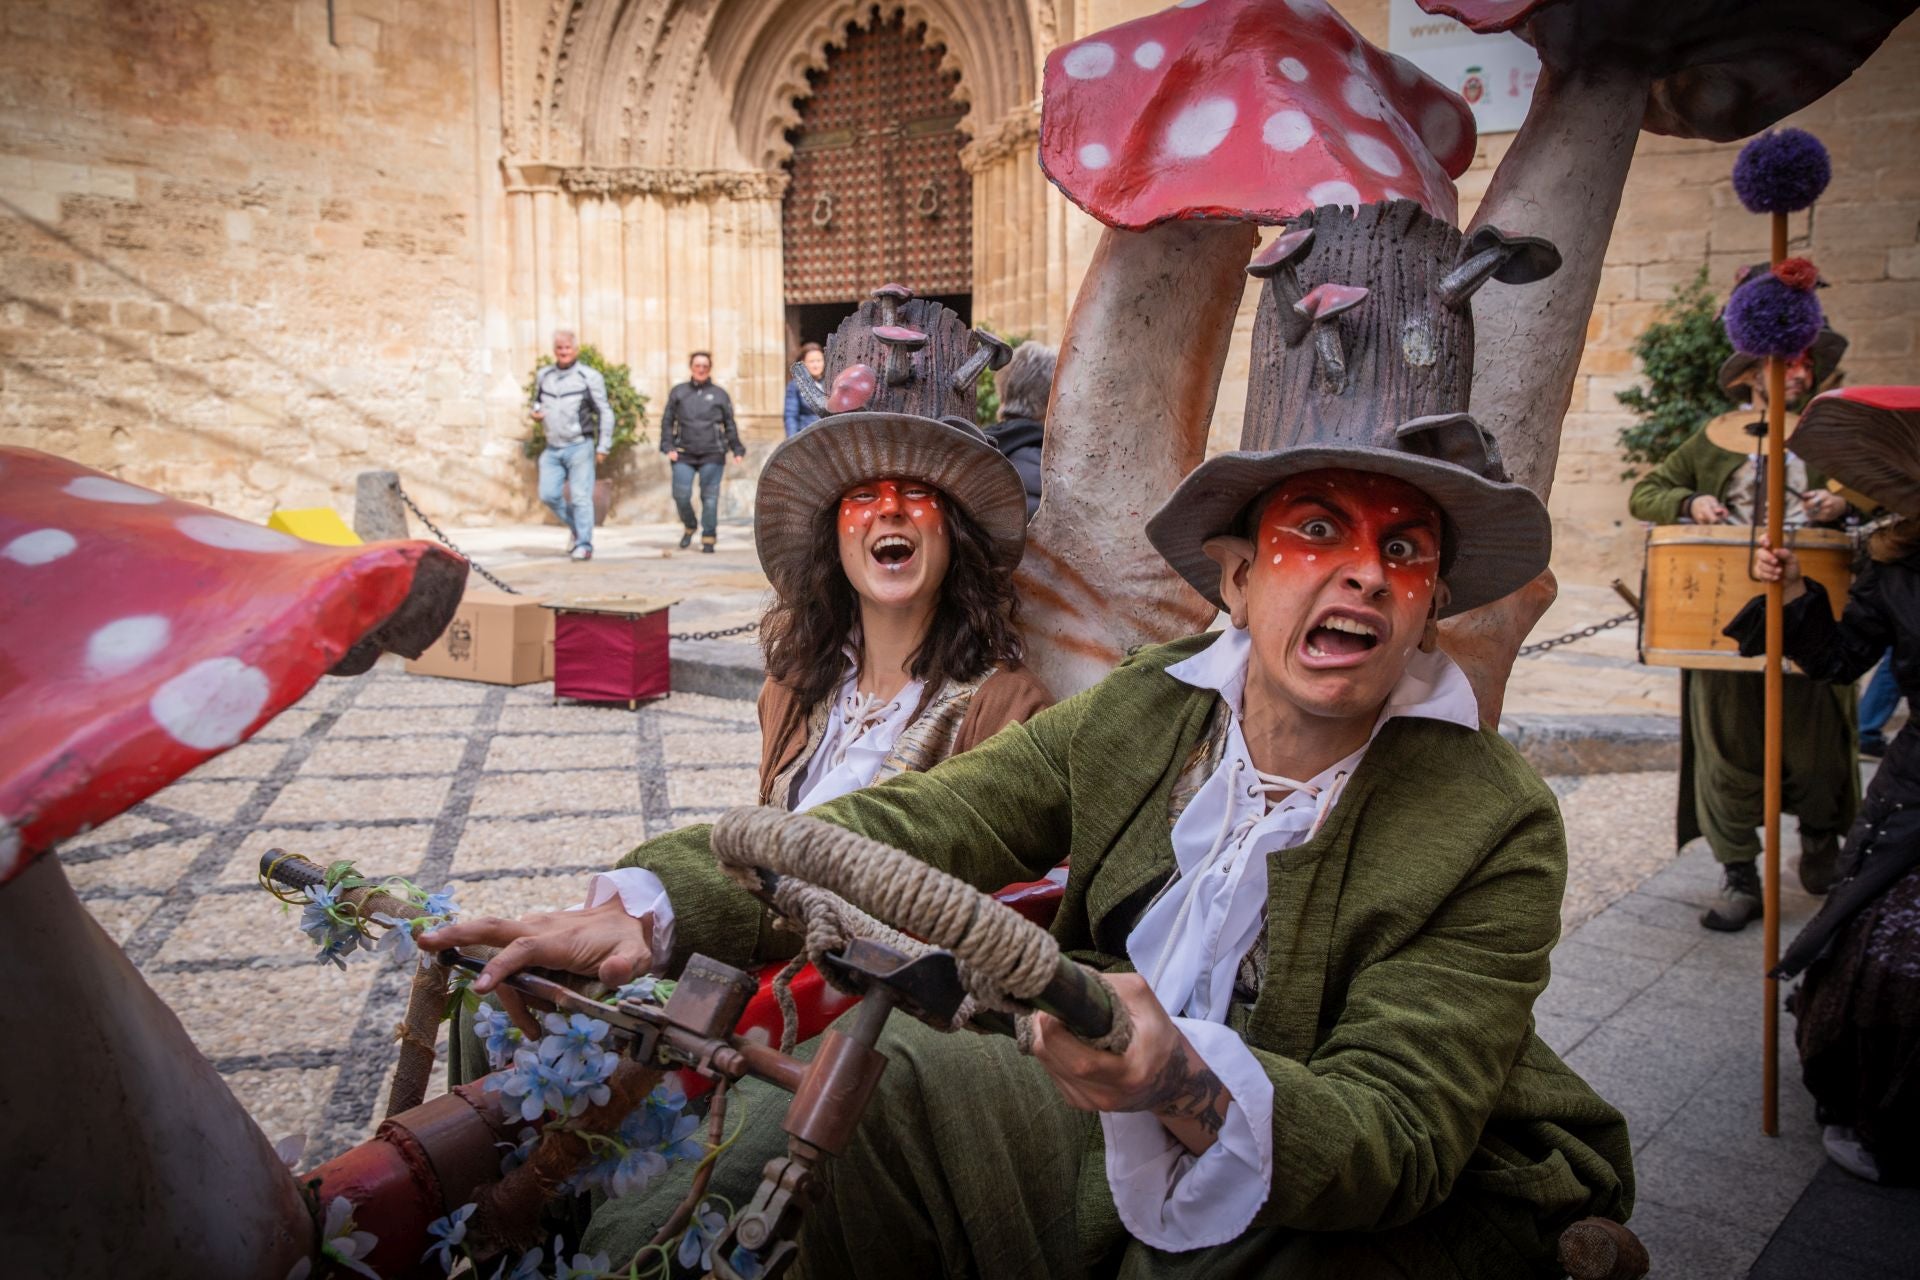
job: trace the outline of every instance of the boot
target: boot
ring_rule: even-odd
[[[683,530],[683,535],[679,543],[680,548],[685,549],[690,546],[696,531],[691,529]]]
[[[1763,915],[1762,889],[1756,865],[1752,860],[1725,864],[1723,888],[1715,902],[1701,915],[1700,922],[1706,929],[1727,932],[1738,932]]]
[[[715,552],[716,548],[716,538],[712,536],[703,536],[701,540],[701,552],[710,554]]]
[[[1838,880],[1841,846],[1838,836],[1830,834],[1810,841],[1802,836],[1802,850],[1798,871],[1800,884],[1808,894],[1818,896],[1826,894]]]

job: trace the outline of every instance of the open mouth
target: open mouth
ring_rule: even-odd
[[[1309,657],[1335,659],[1360,657],[1380,644],[1378,629],[1371,624],[1341,615],[1331,615],[1308,632],[1304,642],[1304,650]]]
[[[890,534],[878,538],[870,549],[870,554],[876,562],[886,569],[897,572],[908,564],[915,554],[915,548],[909,540],[900,535]]]

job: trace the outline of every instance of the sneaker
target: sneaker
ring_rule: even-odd
[[[1828,1125],[1823,1128],[1822,1142],[1829,1159],[1847,1172],[1864,1180],[1877,1183],[1881,1181],[1882,1175],[1876,1159],[1861,1143],[1855,1130],[1848,1126]]]
[[[1818,896],[1826,894],[1838,880],[1841,849],[1840,841],[1837,835],[1828,835],[1812,841],[1802,838],[1802,851],[1799,863],[1798,874],[1801,886],[1808,894]]]
[[[1724,864],[1724,884],[1715,902],[1699,917],[1702,926],[1711,930],[1726,932],[1738,932],[1763,915],[1763,901],[1760,880],[1754,861]]]
[[[571,553],[571,558],[575,561],[590,561],[593,557],[593,547],[589,544],[575,546]]]
[[[679,543],[680,548],[685,549],[690,546],[695,533],[694,529],[684,531]]]

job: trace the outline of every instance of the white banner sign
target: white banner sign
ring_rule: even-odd
[[[1537,53],[1521,39],[1510,33],[1479,35],[1452,19],[1424,12],[1414,0],[1390,0],[1389,48],[1465,99],[1471,107],[1481,135],[1516,131],[1524,119],[1540,69]]]

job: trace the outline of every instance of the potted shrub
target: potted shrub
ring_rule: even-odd
[[[596,526],[607,520],[614,480],[625,473],[631,464],[633,446],[647,439],[642,430],[648,398],[633,386],[628,364],[611,362],[591,344],[581,344],[578,349],[578,361],[599,372],[605,381],[608,400],[613,412],[614,423],[607,463],[597,472],[593,501]],[[544,424],[533,419],[531,433],[523,442],[523,452],[528,459],[537,459],[546,447]],[[541,354],[524,388],[524,398],[530,405],[540,369],[554,364],[551,354]]]

